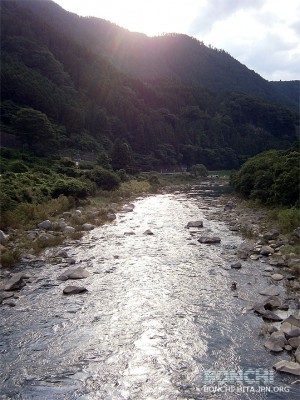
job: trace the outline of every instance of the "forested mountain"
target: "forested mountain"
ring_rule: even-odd
[[[224,168],[237,168],[247,157],[271,148],[287,148],[296,140],[298,113],[285,105],[296,106],[294,92],[279,89],[242,65],[225,52],[213,49],[187,36],[174,34],[155,38],[129,32],[106,21],[94,18],[83,18],[67,12],[51,1],[14,0],[1,0],[1,122],[3,131],[16,134],[23,146],[38,154],[92,152],[96,154],[104,153],[111,156],[117,143],[125,143],[134,157],[136,168],[145,169],[202,163],[211,169]]]

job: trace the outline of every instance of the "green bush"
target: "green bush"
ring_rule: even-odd
[[[299,160],[300,152],[292,149],[287,151],[278,151],[274,150],[265,152],[253,157],[246,162],[237,173],[232,174],[230,181],[235,190],[244,196],[253,200],[257,200],[264,204],[270,205],[293,206],[299,204],[299,181],[300,171]]]
[[[100,167],[97,167],[92,170],[87,172],[87,177],[92,181],[100,188],[104,190],[108,190],[109,191],[118,189],[120,185],[120,179],[118,175],[112,171],[106,170]]]
[[[20,173],[28,172],[29,170],[29,169],[26,164],[23,161],[15,160],[11,162],[9,166],[9,169],[11,172]]]
[[[60,195],[71,196],[80,199],[86,198],[92,191],[92,185],[87,181],[71,178],[66,178],[64,179],[62,178],[57,181],[52,189],[51,194],[52,197],[55,198],[59,197]]]

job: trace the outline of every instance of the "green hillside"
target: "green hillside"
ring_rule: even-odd
[[[77,156],[89,155],[97,158],[100,154],[112,157],[119,143],[132,154],[131,170],[146,170],[187,166],[200,163],[211,169],[235,169],[250,156],[269,149],[286,149],[295,141],[299,118],[289,93],[282,94],[269,83],[222,51],[209,48],[194,39],[181,35],[170,35],[152,39],[142,34],[133,34],[106,21],[93,18],[83,18],[65,11],[51,1],[11,1],[1,0],[1,130],[17,136],[21,147],[40,155],[59,154]]]

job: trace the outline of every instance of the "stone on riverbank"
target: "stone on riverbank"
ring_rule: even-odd
[[[88,277],[89,275],[90,277],[90,273],[83,268],[82,267],[79,267],[75,268],[71,268],[67,270],[56,279],[60,280],[65,281],[69,279],[83,279]]]
[[[265,296],[277,296],[281,293],[280,292],[276,287],[277,286],[270,286],[266,288],[260,292],[258,293]]]
[[[279,332],[276,332],[272,333],[265,343],[264,346],[271,351],[276,352],[278,352],[283,351],[284,347],[287,343],[287,341],[283,332],[277,331]]]
[[[268,310],[268,311],[265,312],[262,316],[262,318],[267,320],[274,321],[282,321],[283,319],[273,312]]]
[[[268,246],[263,246],[260,251],[260,254],[264,256],[268,256],[274,254],[274,249],[272,247]]]
[[[145,235],[154,235],[154,233],[150,230],[149,229],[145,231],[144,234]]]
[[[289,345],[293,346],[292,347],[292,348],[297,349],[300,345],[300,336],[296,337],[293,337],[289,339],[288,340]]]
[[[232,269],[241,269],[241,263],[239,262],[237,262],[230,265],[231,270]]]
[[[25,286],[26,284],[27,283],[23,280],[31,277],[28,274],[24,273],[16,273],[6,282],[4,282],[3,289],[4,291],[8,291],[19,290]]]
[[[202,236],[198,238],[198,242],[205,244],[216,244],[221,242],[221,238],[217,237],[210,237],[206,236]]]
[[[187,223],[186,228],[202,228],[203,226],[203,221],[199,220],[197,221],[192,221],[188,222],[188,225]]]
[[[95,225],[87,223],[86,223],[82,225],[82,229],[85,231],[90,231],[94,229],[95,227]]]
[[[290,315],[284,322],[288,323],[299,328],[300,328],[300,319],[295,317],[296,316]]]
[[[45,220],[43,221],[37,225],[39,229],[47,229],[45,230],[51,229],[52,225],[51,221],[49,220]]]
[[[280,281],[284,278],[283,275],[276,273],[277,274],[272,274],[271,277],[274,281]]]
[[[68,286],[62,290],[65,295],[78,294],[86,292],[88,290],[84,287],[72,286]]]
[[[293,375],[300,376],[300,364],[298,364],[298,363],[285,360],[281,360],[273,365],[273,367],[276,371],[281,372],[285,372]]]

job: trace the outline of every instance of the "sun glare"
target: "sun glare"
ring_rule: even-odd
[[[172,32],[183,33],[187,31],[189,22],[193,19],[198,7],[195,0],[186,0],[184,9],[182,6],[182,1],[172,0],[129,0],[125,1],[115,0],[106,1],[92,0],[54,0],[58,4],[67,10],[74,12],[82,16],[95,16],[112,22],[131,31],[144,33],[150,36],[158,35],[167,32]]]

